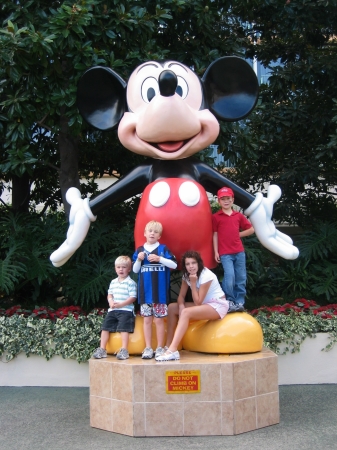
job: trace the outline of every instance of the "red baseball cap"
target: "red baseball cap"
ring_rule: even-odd
[[[222,197],[227,196],[234,197],[234,193],[233,193],[232,189],[225,187],[224,187],[219,190],[218,189],[217,196],[219,200]]]

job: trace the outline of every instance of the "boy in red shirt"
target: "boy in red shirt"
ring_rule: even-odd
[[[230,305],[229,312],[239,312],[244,311],[244,306],[246,290],[246,259],[243,245],[241,239],[254,233],[254,228],[244,215],[232,209],[234,201],[234,193],[230,188],[224,187],[217,192],[218,199],[221,209],[212,216],[213,228],[213,243],[215,258],[217,262],[222,263],[224,271],[224,276],[222,286]]]

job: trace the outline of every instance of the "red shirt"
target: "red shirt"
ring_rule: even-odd
[[[246,230],[252,227],[252,225],[246,217],[241,213],[233,210],[231,215],[227,215],[221,210],[212,215],[213,232],[218,232],[218,249],[219,255],[239,253],[239,252],[245,251],[238,232]]]

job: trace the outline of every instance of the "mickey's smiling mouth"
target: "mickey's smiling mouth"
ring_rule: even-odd
[[[156,144],[157,148],[162,151],[165,152],[171,153],[179,150],[185,145],[186,141],[181,141],[170,141],[159,143]]]

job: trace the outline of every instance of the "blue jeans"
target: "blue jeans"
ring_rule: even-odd
[[[224,277],[222,283],[222,287],[226,295],[226,299],[229,301],[233,301],[236,304],[245,304],[246,284],[246,259],[245,252],[238,252],[240,253],[224,255],[220,256],[221,261],[224,271]]]

